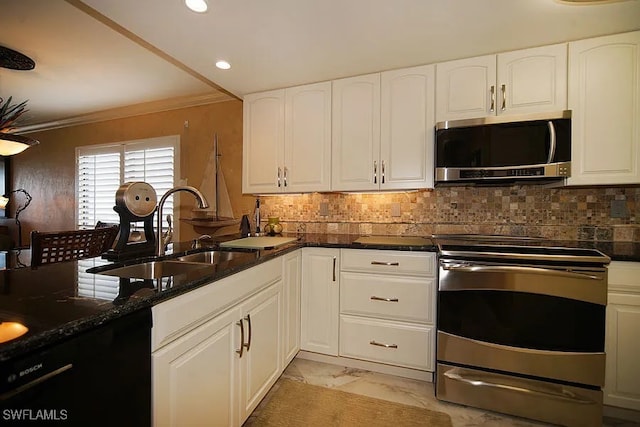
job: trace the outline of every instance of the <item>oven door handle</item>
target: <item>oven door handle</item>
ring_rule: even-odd
[[[558,276],[568,278],[585,279],[601,281],[603,278],[595,275],[575,272],[571,271],[557,270],[538,267],[512,266],[490,266],[466,264],[447,264],[443,263],[442,268],[448,271],[471,272],[504,273],[516,273],[539,274]]]
[[[518,392],[526,394],[561,400],[566,400],[574,403],[585,404],[594,404],[597,403],[591,400],[578,397],[576,394],[562,387],[561,392],[535,390],[518,386],[491,382],[476,378],[470,377],[466,377],[456,372],[456,368],[444,373],[444,376],[452,380],[461,382],[478,387],[487,387],[500,389]]]

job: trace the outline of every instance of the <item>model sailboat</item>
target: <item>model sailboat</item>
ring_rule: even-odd
[[[223,172],[220,166],[220,156],[217,134],[214,134],[214,144],[207,163],[202,182],[199,188],[208,200],[211,207],[207,210],[193,209],[194,219],[186,221],[193,225],[218,228],[236,224],[240,221],[235,219]]]

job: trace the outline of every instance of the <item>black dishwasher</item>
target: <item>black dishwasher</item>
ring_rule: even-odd
[[[152,321],[150,307],[106,322],[100,326],[50,346],[4,363],[0,368],[0,425],[28,425],[101,426],[122,425],[151,426],[151,331]]]

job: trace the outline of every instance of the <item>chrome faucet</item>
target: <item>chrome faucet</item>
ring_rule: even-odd
[[[199,208],[204,209],[208,208],[209,204],[203,194],[196,188],[189,186],[177,186],[167,191],[161,198],[158,204],[157,213],[157,231],[158,235],[157,242],[157,255],[160,256],[164,255],[165,249],[164,239],[162,237],[162,229],[163,207],[166,200],[173,193],[180,191],[185,191],[194,195],[197,200]]]

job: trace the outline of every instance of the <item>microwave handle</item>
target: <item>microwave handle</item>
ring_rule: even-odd
[[[548,158],[547,163],[552,163],[553,160],[555,156],[556,148],[556,136],[555,127],[552,121],[548,121],[548,126],[550,137],[550,145],[549,154]]]

